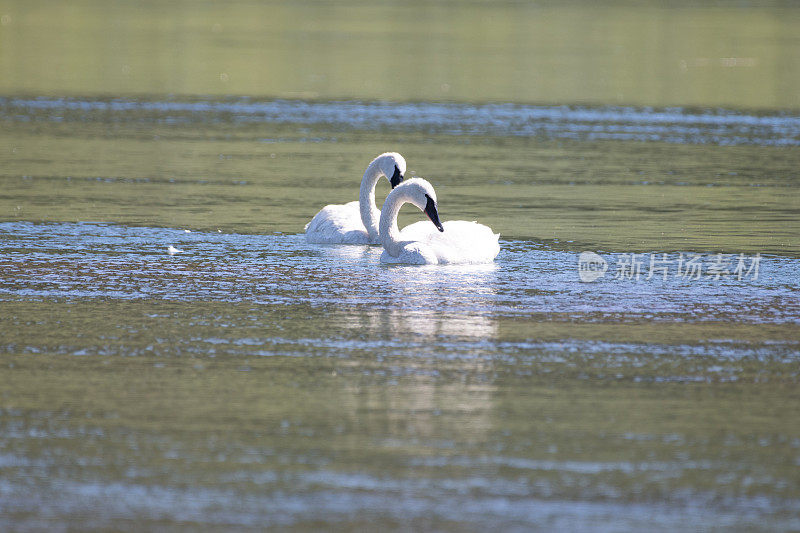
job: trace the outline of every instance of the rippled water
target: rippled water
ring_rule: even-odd
[[[295,528],[542,529],[669,530],[693,528],[793,529],[800,526],[798,398],[800,335],[797,120],[790,112],[761,115],[725,110],[708,111],[447,104],[390,104],[212,99],[5,98],[1,101],[5,154],[0,201],[0,525],[5,529],[230,529]],[[406,154],[411,174],[425,175],[436,185],[443,219],[478,219],[502,234],[501,253],[492,265],[419,267],[381,265],[379,248],[307,245],[301,228],[324,203],[351,200],[366,161],[390,145]],[[578,264],[582,252],[596,252],[607,268],[599,280],[582,283]]]
[[[0,5],[0,530],[402,530],[635,531],[800,529],[800,120],[799,10],[789,4],[560,2],[254,2],[195,3],[10,0]],[[442,220],[479,220],[501,234],[501,253],[490,266],[383,266],[378,247],[308,245],[302,227],[323,205],[353,200],[368,160],[386,150],[400,151],[408,160],[408,176],[423,176],[434,183]],[[401,213],[401,225],[422,218],[409,208]],[[379,204],[389,186],[378,184]]]
[[[554,250],[542,244],[504,240],[501,255],[494,264],[444,267],[388,266],[379,263],[381,247],[308,245],[303,235],[243,235],[97,224],[53,224],[0,223],[0,251],[4,255],[2,289],[7,295],[34,298],[89,298],[204,300],[276,305],[305,303],[310,306],[349,306],[373,309],[377,314],[385,309],[408,310],[408,317],[395,326],[408,333],[417,330],[407,324],[419,313],[433,312],[446,319],[459,315],[474,318],[477,326],[489,313],[494,317],[562,313],[574,317],[587,314],[583,320],[686,319],[756,323],[800,323],[800,295],[796,292],[800,263],[796,258],[741,256],[744,270],[735,272],[740,256],[703,254],[605,254],[611,269],[596,282],[580,282],[577,253]],[[700,270],[691,272],[686,264],[692,256]],[[636,271],[627,267],[633,257],[640,265]],[[683,257],[682,273],[678,272],[679,259]],[[170,246],[180,251],[170,255]]]
[[[6,525],[42,526],[47,515],[85,527],[123,527],[129,522],[244,527],[332,525],[357,528],[377,520],[390,527],[405,523],[425,528],[545,527],[625,529],[703,527],[792,528],[798,526],[796,462],[800,448],[793,408],[800,371],[798,259],[760,256],[757,274],[680,278],[676,272],[680,254],[658,257],[672,264],[666,275],[613,279],[626,254],[603,254],[611,268],[601,280],[585,283],[578,278],[578,253],[524,241],[504,241],[496,264],[465,267],[410,267],[380,265],[378,247],[307,245],[302,235],[245,235],[90,223],[60,224],[0,223],[0,296],[4,303],[4,400],[19,407],[4,409],[0,491]],[[49,368],[44,388],[34,368]],[[55,410],[30,409],[45,399]]]
[[[800,146],[800,115],[785,113],[751,114],[721,109],[701,110],[612,107],[541,106],[501,104],[385,103],[291,101],[287,100],[257,101],[245,98],[227,101],[214,100],[186,101],[149,101],[121,99],[97,100],[39,98],[35,99],[0,99],[1,118],[25,121],[36,120],[61,121],[68,115],[79,115],[82,120],[109,120],[110,114],[120,121],[135,119],[172,124],[231,122],[324,125],[342,129],[397,131],[410,129],[449,135],[508,135],[549,139],[657,141],[675,143],[747,144],[785,146]],[[264,139],[275,142],[279,139]]]

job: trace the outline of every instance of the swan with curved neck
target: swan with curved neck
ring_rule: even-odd
[[[387,152],[376,157],[368,166],[363,175],[360,188],[359,200],[340,205],[327,205],[305,226],[306,242],[320,244],[380,244],[379,229],[380,212],[375,204],[375,187],[381,177],[387,177],[393,189],[403,181],[407,163],[400,154],[395,152]]]
[[[475,264],[492,262],[499,252],[499,234],[494,234],[489,227],[474,222],[460,221],[450,221],[443,223],[439,221],[437,197],[432,185],[424,179],[413,178],[397,186],[387,197],[381,211],[379,229],[384,251],[381,256],[381,262],[388,263],[423,264]],[[434,226],[419,221],[399,231],[397,220],[400,209],[406,203],[413,204],[427,215]]]

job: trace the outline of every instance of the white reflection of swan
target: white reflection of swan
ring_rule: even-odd
[[[402,181],[406,168],[406,162],[399,153],[387,152],[376,157],[368,166],[363,176],[360,188],[359,200],[340,205],[330,204],[319,211],[305,227],[306,242],[317,244],[380,244],[378,223],[380,214],[375,202],[375,186],[381,176],[388,178],[393,189]]]
[[[497,323],[491,312],[494,305],[498,267],[494,264],[475,265],[452,265],[424,267],[412,266],[384,269],[381,276],[371,281],[372,305],[363,305],[362,297],[353,297],[350,303],[357,306],[357,310],[348,321],[352,327],[373,332],[381,332],[396,338],[428,337],[431,343],[439,342],[442,337],[460,337],[471,340],[497,338]],[[355,274],[348,284],[363,289],[364,280]]]
[[[408,312],[402,313],[397,310],[392,310],[388,312],[389,323],[404,323],[398,328],[425,337],[447,336],[452,337],[465,337],[473,339],[488,339],[497,337],[497,322],[490,317],[477,315],[455,314],[437,314],[424,311]]]
[[[436,194],[430,183],[420,178],[415,178],[397,186],[386,198],[380,216],[380,235],[384,250],[380,261],[386,263],[423,264],[472,264],[492,262],[499,252],[499,234],[494,234],[489,227],[474,222],[458,221],[449,221],[441,224],[438,216]],[[406,203],[412,203],[428,216],[438,232],[425,222],[417,222],[400,231],[397,225],[397,217],[401,206]]]

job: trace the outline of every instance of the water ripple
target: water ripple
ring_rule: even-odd
[[[34,224],[21,222],[0,224],[0,252],[3,256],[0,295],[23,297],[65,298],[104,297],[123,299],[153,298],[288,303],[301,301],[313,305],[364,306],[384,310],[402,308],[406,321],[413,321],[417,312],[423,322],[430,307],[462,316],[573,313],[589,321],[638,317],[657,320],[659,315],[691,321],[724,320],[769,323],[800,321],[800,302],[796,290],[800,260],[771,256],[761,257],[759,278],[704,275],[699,279],[642,275],[635,280],[609,275],[594,283],[579,282],[576,253],[551,249],[536,243],[506,242],[495,264],[465,267],[387,267],[379,263],[379,247],[307,245],[302,235],[249,235],[191,232],[178,229],[130,227],[107,224]],[[624,265],[624,254],[606,254],[610,264]],[[170,256],[169,247],[174,245],[185,252]],[[665,256],[677,264],[679,253]]]
[[[396,131],[418,131],[454,135],[535,136],[549,139],[662,141],[671,143],[694,144],[798,146],[800,142],[800,116],[787,113],[758,114],[726,109],[701,109],[612,106],[542,106],[505,103],[481,104],[416,102],[404,103],[345,101],[259,100],[247,98],[221,100],[195,99],[189,101],[167,100],[52,98],[7,98],[0,98],[0,119],[26,121],[114,121],[136,115],[137,121],[171,123],[268,123],[333,126],[337,129]]]

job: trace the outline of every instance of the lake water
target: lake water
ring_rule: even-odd
[[[800,112],[800,9],[779,4],[742,5],[537,3],[235,2],[217,5],[190,2],[111,4],[88,0],[70,4],[10,1],[0,11],[0,530],[363,530],[791,530],[800,528]],[[501,234],[501,253],[490,266],[382,266],[379,247],[308,245],[302,227],[324,204],[353,200],[366,163],[386,149],[403,153],[411,175],[427,177],[436,187],[442,219],[480,220]],[[406,207],[400,225],[424,216]],[[586,270],[587,257],[607,270]]]

